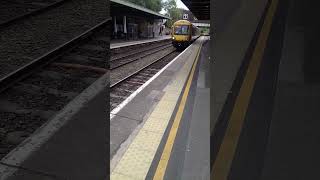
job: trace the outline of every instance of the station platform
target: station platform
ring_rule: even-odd
[[[319,179],[320,146],[319,141],[320,134],[319,129],[320,86],[319,55],[317,46],[319,38],[319,22],[313,20],[314,16],[317,11],[314,3],[299,1],[286,1],[270,0],[260,4],[260,12],[253,16],[253,12],[257,10],[258,5],[243,6],[234,17],[241,18],[238,22],[245,22],[252,25],[251,29],[243,30],[249,27],[242,24],[240,28],[236,28],[241,23],[231,23],[226,26],[224,33],[220,33],[215,45],[216,49],[215,64],[219,68],[214,69],[215,107],[221,108],[215,117],[214,126],[211,130],[211,153],[212,157],[211,166],[211,179],[246,180],[286,180]],[[244,36],[248,31],[252,35],[230,46],[222,51],[224,35],[236,39]],[[236,54],[237,47],[247,47],[244,52]],[[229,51],[229,54],[218,53]],[[230,56],[233,56],[233,61],[229,60]],[[228,29],[237,29],[237,32]],[[230,70],[236,70],[231,74]]]
[[[110,125],[110,150],[111,164],[110,171],[112,180],[141,179],[172,179],[176,179],[176,177],[185,177],[181,179],[196,179],[203,178],[208,179],[210,169],[209,158],[209,108],[210,106],[209,93],[208,64],[210,63],[208,54],[209,48],[209,37],[202,36],[191,45],[160,71],[150,80],[146,82],[144,88],[139,88],[136,96],[119,111],[115,114],[112,114]]]
[[[120,41],[114,40],[113,42],[111,39],[110,48],[110,49],[114,49],[128,46],[140,44],[153,42],[157,41],[166,40],[164,39],[169,39],[172,37],[169,35],[162,35],[164,36],[160,36],[153,38],[144,39],[129,41],[131,40],[125,41],[124,40]]]

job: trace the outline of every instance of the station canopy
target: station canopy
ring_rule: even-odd
[[[191,23],[194,25],[200,27],[210,27],[210,21],[208,20],[196,20]]]
[[[209,20],[210,18],[210,0],[182,0],[182,1],[188,8],[198,20]]]
[[[133,16],[138,17],[136,16],[142,17],[146,17],[149,19],[170,19],[170,17],[166,16],[151,10],[135,4],[122,0],[110,0],[110,6],[111,16]]]

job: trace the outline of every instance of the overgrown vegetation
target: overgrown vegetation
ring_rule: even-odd
[[[164,15],[171,17],[171,20],[167,20],[166,25],[167,27],[171,27],[173,23],[181,18],[182,14],[181,10],[177,8],[176,1],[174,0],[168,0],[163,3],[164,4],[163,7],[166,12],[166,14]]]
[[[135,4],[139,5],[154,11],[159,12],[162,10],[163,6],[163,4],[161,0],[126,0],[128,1]]]
[[[154,11],[159,12],[163,9],[166,11],[165,15],[170,17],[172,18],[171,20],[167,20],[166,25],[167,27],[171,27],[173,23],[181,18],[182,14],[181,10],[178,8],[177,7],[176,0],[163,0],[165,1],[159,0],[126,0],[132,3],[136,4]]]

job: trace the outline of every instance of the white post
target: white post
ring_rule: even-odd
[[[153,39],[156,35],[156,22],[154,20],[153,25]]]
[[[117,33],[117,29],[116,16],[114,16],[114,32]]]
[[[123,25],[124,29],[124,33],[127,33],[126,20],[126,16],[124,16],[123,19],[123,23],[124,27]]]

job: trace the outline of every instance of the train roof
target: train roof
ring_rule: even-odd
[[[180,20],[176,21],[173,25],[179,25],[179,24],[181,25],[185,24],[183,25],[191,25],[192,23],[186,20]]]

